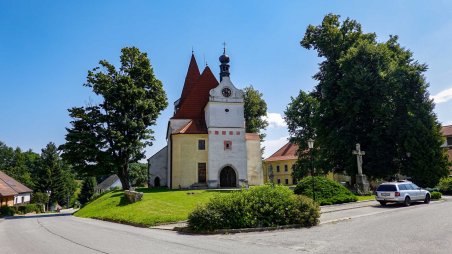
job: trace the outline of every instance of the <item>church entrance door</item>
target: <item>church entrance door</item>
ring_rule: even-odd
[[[160,178],[158,177],[156,177],[154,181],[154,187],[160,187]]]
[[[234,169],[229,166],[227,166],[223,168],[220,173],[220,187],[237,187],[236,180],[236,174],[234,170]]]

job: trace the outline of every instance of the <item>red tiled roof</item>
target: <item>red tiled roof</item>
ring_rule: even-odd
[[[0,196],[12,196],[21,193],[27,193],[32,192],[32,190],[17,181],[11,177],[0,171]]]
[[[277,151],[272,155],[263,161],[269,162],[273,161],[286,160],[297,159],[298,157],[297,153],[298,149],[298,145],[289,142],[286,144]]]
[[[261,141],[260,140],[259,134],[255,133],[246,133],[245,138],[245,140],[257,140]]]
[[[204,119],[204,109],[209,99],[209,94],[210,90],[218,86],[218,82],[209,67],[206,67],[203,72],[199,78],[194,84],[189,93],[183,100],[181,100],[179,108],[176,112],[172,118],[175,119]]]
[[[180,101],[181,102],[189,95],[196,82],[199,78],[200,77],[200,73],[194,54],[192,54],[187,72],[185,80],[183,89],[181,94]]]
[[[207,134],[207,128],[203,119],[191,119],[187,124],[183,126],[179,129],[172,133],[175,134]]]
[[[450,126],[443,126],[441,130],[442,135],[445,136],[452,136],[452,125],[448,125]]]

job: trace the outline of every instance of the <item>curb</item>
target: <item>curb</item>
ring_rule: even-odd
[[[204,231],[198,232],[190,230],[188,227],[176,227],[172,230],[183,234],[198,235],[204,235],[225,234],[247,233],[256,232],[258,232],[271,231],[289,229],[307,228],[314,227],[312,226],[304,226],[300,224],[294,224],[292,225],[288,225],[272,227],[249,228],[237,229],[220,229],[212,231]],[[318,224],[314,226],[320,225],[320,221]]]

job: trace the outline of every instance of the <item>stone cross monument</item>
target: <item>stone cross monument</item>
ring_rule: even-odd
[[[356,150],[352,151],[352,154],[357,156],[357,163],[358,173],[356,176],[356,180],[357,190],[358,194],[368,194],[370,191],[369,187],[370,187],[369,183],[367,179],[366,175],[363,174],[362,167],[363,160],[362,156],[364,156],[366,152],[362,151],[361,150],[360,145],[358,142],[356,145]]]

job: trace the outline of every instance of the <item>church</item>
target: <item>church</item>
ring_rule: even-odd
[[[171,189],[190,188],[236,188],[263,184],[262,156],[259,135],[255,133],[246,133],[244,113],[244,92],[234,86],[230,78],[230,59],[224,48],[223,53],[219,58],[220,64],[219,83],[207,64],[201,73],[193,53],[192,54],[180,98],[174,102],[174,113],[168,122],[166,138],[167,145],[148,159],[149,175],[149,186],[166,186]]]

